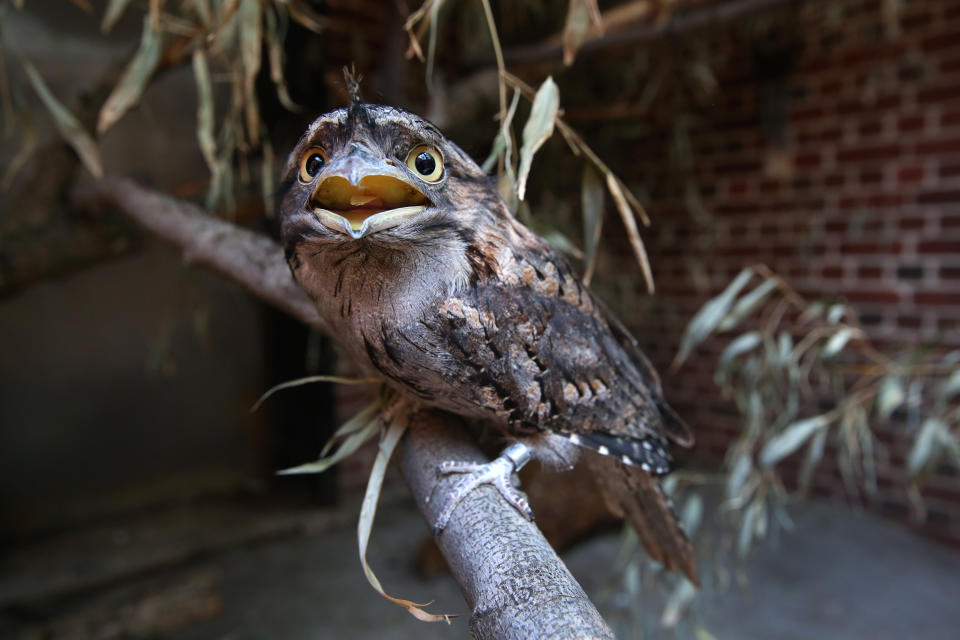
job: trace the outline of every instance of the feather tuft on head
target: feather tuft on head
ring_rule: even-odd
[[[357,74],[355,66],[348,67],[344,65],[343,70],[345,83],[350,102],[351,107],[362,103],[363,102],[360,90],[360,83],[363,79],[361,75]]]

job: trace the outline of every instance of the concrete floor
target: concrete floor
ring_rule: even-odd
[[[141,567],[126,579],[121,571],[98,587],[95,583],[67,598],[18,597],[16,583],[1,570],[23,565],[54,572],[58,563],[49,558],[57,547],[65,557],[75,557],[67,538],[31,552],[48,558],[46,570],[25,556],[0,563],[0,594],[8,600],[0,609],[0,636],[15,638],[75,638],[163,637],[171,640],[361,638],[426,640],[469,637],[465,607],[456,584],[446,576],[428,582],[417,578],[414,564],[427,527],[402,496],[380,510],[368,558],[389,593],[421,602],[436,600],[431,611],[464,614],[451,625],[421,623],[373,592],[365,582],[358,562],[353,514],[343,511],[335,518],[271,511],[252,529],[248,517],[215,519],[229,536],[204,535],[205,545],[159,563],[154,571]],[[657,623],[663,598],[651,597],[646,616],[631,616],[614,570],[620,539],[614,532],[578,545],[563,557],[621,637],[638,637],[633,629],[640,618],[646,629],[645,638],[671,637],[726,640],[893,639],[955,640],[960,634],[960,553],[924,539],[899,526],[837,505],[807,502],[792,509],[796,530],[756,551],[742,567],[747,584],[720,589],[708,568],[701,566],[705,585],[689,614],[673,634],[661,631]],[[130,529],[124,545],[137,544],[136,529]],[[181,539],[191,538],[180,523],[175,530]],[[86,551],[87,564],[95,565],[94,554]],[[155,533],[144,544],[152,545],[159,534]],[[82,559],[71,571],[83,571]]]

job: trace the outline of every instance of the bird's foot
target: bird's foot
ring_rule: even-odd
[[[437,475],[467,474],[453,489],[446,504],[438,515],[433,527],[435,535],[439,535],[446,527],[456,507],[470,492],[483,484],[489,484],[496,488],[503,497],[522,514],[532,521],[534,516],[525,495],[512,485],[511,478],[513,473],[520,470],[532,457],[532,451],[525,444],[515,443],[507,447],[498,458],[489,463],[482,464],[450,461],[442,463],[437,467]]]

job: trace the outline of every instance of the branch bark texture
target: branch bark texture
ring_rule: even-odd
[[[614,638],[611,631],[574,578],[535,525],[524,518],[491,487],[482,486],[462,500],[446,528],[437,541],[472,611],[470,626],[474,638],[566,640],[576,638]],[[144,188],[125,179],[105,179],[73,193],[73,205],[84,208],[108,205],[115,207],[150,232],[183,250],[186,261],[213,268],[260,298],[314,328],[327,331],[310,301],[291,276],[279,245],[267,237],[211,217],[199,207]],[[412,492],[425,518],[431,525],[448,498],[456,477],[437,477],[436,466],[444,460],[487,462],[456,416],[427,409],[415,414],[402,446],[403,469]]]
[[[462,500],[437,542],[472,611],[470,626],[474,638],[506,638],[510,639],[545,638],[553,640],[581,638],[613,638],[613,634],[589,599],[537,527],[506,502],[493,487],[486,485],[475,490]],[[459,476],[437,477],[437,465],[448,460],[483,463],[487,461],[462,428],[458,418],[440,411],[422,411],[414,416],[402,446],[402,461],[405,477],[427,522],[434,523]]]

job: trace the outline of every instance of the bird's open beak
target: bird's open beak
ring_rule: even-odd
[[[357,239],[400,224],[403,220],[424,210],[430,203],[429,199],[418,189],[409,183],[400,171],[388,165],[377,168],[378,173],[364,173],[362,163],[370,170],[370,165],[351,159],[325,170],[323,178],[318,182],[310,198],[310,207],[319,220],[327,226]]]

